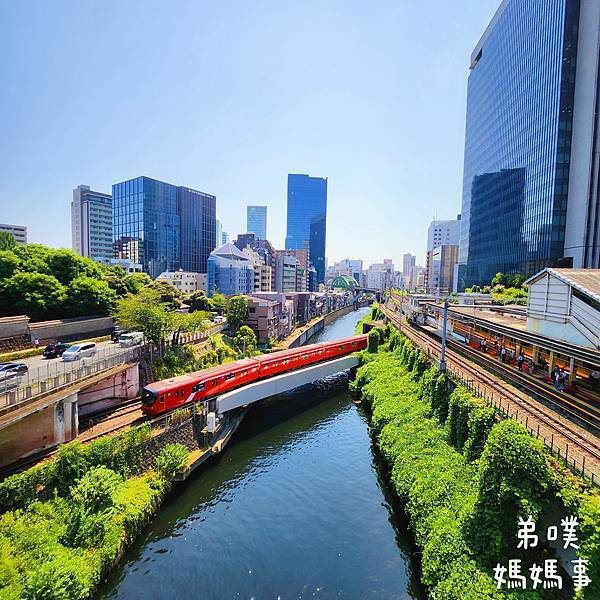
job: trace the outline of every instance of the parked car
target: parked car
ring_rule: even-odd
[[[144,334],[141,332],[129,332],[121,335],[118,339],[119,345],[122,347],[129,347],[138,345],[144,343]]]
[[[117,325],[115,325],[112,330],[111,333],[111,341],[114,343],[118,343],[119,341],[120,336],[129,332],[127,330],[122,328]]]
[[[74,361],[79,360],[83,358],[95,356],[96,352],[96,343],[84,343],[82,344],[77,344],[69,347],[62,355],[62,360],[66,362]]]
[[[47,345],[43,352],[43,356],[48,359],[60,357],[67,350],[69,346],[68,344],[60,342],[56,343]]]
[[[20,376],[28,372],[28,365],[21,363],[0,363],[0,377],[3,373],[5,377],[11,374]]]
[[[219,324],[224,323],[226,320],[226,318],[222,316],[216,316],[213,318],[213,322]]]

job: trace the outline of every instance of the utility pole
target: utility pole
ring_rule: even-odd
[[[445,356],[446,348],[447,323],[448,307],[449,302],[447,297],[445,298],[443,305],[443,319],[442,332],[441,355],[439,368],[441,372],[446,370]]]

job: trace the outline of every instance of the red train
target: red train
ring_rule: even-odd
[[[145,387],[142,394],[142,409],[144,413],[155,416],[190,402],[196,402],[209,399],[246,384],[364,349],[367,347],[367,335],[360,335],[335,341],[309,345],[236,361],[153,383]]]

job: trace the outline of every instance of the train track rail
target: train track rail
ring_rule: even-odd
[[[488,398],[486,391],[492,391],[491,402],[499,401],[499,409],[518,419],[519,409],[527,427],[530,416],[538,425],[537,433],[539,438],[541,424],[550,434],[550,439],[542,438],[553,450],[560,447],[560,437],[567,441],[562,456],[569,465],[569,449],[574,468],[586,473],[586,457],[594,479],[594,474],[599,473],[600,465],[600,441],[595,434],[586,429],[582,429],[565,418],[561,420],[554,409],[533,399],[525,398],[523,393],[511,393],[503,384],[482,373],[481,368],[489,368],[498,371],[496,361],[484,361],[491,364],[481,364],[482,357],[475,350],[473,358],[479,358],[477,364],[459,353],[457,349],[464,350],[456,341],[449,340],[447,344],[446,359],[450,371],[454,370],[461,379],[469,381],[473,389],[477,383],[477,391]],[[590,423],[572,408],[559,401],[565,400],[538,382],[523,379],[507,367],[502,374],[528,393],[541,398],[541,402],[548,401],[554,406],[562,409],[581,420],[589,427]],[[438,338],[431,332],[420,330],[400,321],[399,317],[384,307],[384,314],[412,341],[437,358],[441,355],[441,344]],[[574,451],[579,453],[581,469],[575,464]],[[510,414],[510,405],[517,406],[517,413]],[[597,426],[592,423],[592,429],[597,430]],[[600,480],[596,474],[596,483]]]

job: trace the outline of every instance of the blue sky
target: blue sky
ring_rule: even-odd
[[[329,262],[346,257],[375,261],[392,257],[401,266],[401,255],[408,250],[424,260],[427,227],[432,217],[453,218],[460,208],[468,56],[499,4],[499,0],[318,1],[123,1],[0,1],[0,47],[2,82],[0,94],[0,222],[28,225],[30,241],[70,248],[70,203],[73,187],[81,183],[109,193],[112,183],[143,174],[217,195],[217,214],[232,235],[245,230],[246,204],[266,204],[269,208],[268,236],[280,248],[285,236],[286,178],[288,171],[329,177],[327,252]]]

